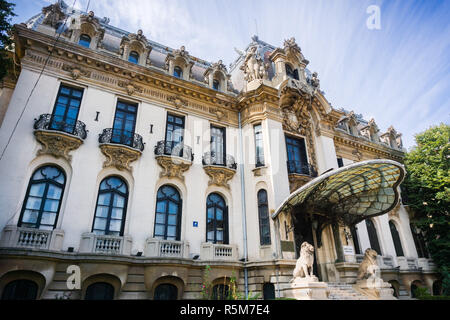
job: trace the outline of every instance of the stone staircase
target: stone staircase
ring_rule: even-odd
[[[351,284],[343,283],[328,283],[328,287],[330,291],[329,298],[331,300],[369,300],[369,298],[365,295],[360,293],[353,288]]]

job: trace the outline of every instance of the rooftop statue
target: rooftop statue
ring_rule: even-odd
[[[257,51],[257,46],[251,46],[247,52],[245,57],[244,62],[240,69],[244,71],[244,79],[248,82],[259,79],[259,80],[264,79],[264,80],[268,79],[267,65],[266,67],[263,60]]]

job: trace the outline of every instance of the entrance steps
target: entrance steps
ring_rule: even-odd
[[[351,284],[343,283],[332,283],[328,282],[328,287],[330,291],[328,299],[333,300],[369,300],[369,297],[355,290]]]

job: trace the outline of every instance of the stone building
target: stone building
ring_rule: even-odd
[[[301,243],[307,241],[315,246],[315,274],[332,288],[334,299],[356,297],[351,285],[356,279],[358,264],[367,248],[376,249],[383,279],[391,283],[398,298],[411,298],[411,288],[421,286],[437,293],[439,282],[419,231],[410,227],[409,211],[401,201],[399,187],[404,175],[401,135],[392,126],[383,134],[373,119],[366,121],[361,115],[331,106],[321,89],[318,75],[307,70],[308,61],[293,37],[277,48],[255,37],[228,68],[220,61],[212,63],[190,55],[186,48],[173,49],[148,39],[141,30],[131,33],[109,25],[109,19],[70,9],[63,1],[58,1],[24,23],[15,26],[14,41],[15,70],[0,86],[0,231],[0,294],[3,298],[72,299],[110,298],[119,299],[200,299],[205,266],[211,266],[210,277],[219,298],[235,276],[240,292],[259,293],[262,299],[283,297],[282,288],[290,281]],[[79,267],[81,288],[69,288],[66,281]]]

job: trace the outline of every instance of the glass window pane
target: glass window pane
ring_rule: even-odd
[[[58,200],[60,200],[61,196],[62,190],[61,188],[53,185],[49,185],[49,187],[47,193],[47,198]]]
[[[155,225],[155,235],[164,236],[164,225],[160,225],[159,224]]]
[[[45,187],[45,183],[38,183],[40,184],[35,184],[31,186],[29,193],[30,196],[33,196],[42,197],[44,192]]]
[[[38,211],[29,210],[25,210],[23,216],[22,220],[23,222],[32,223],[37,223]]]
[[[171,225],[176,225],[177,223],[177,216],[175,215],[168,215],[168,224]]]
[[[28,209],[32,209],[39,210],[40,208],[42,199],[41,198],[37,198],[33,197],[30,196],[27,201],[26,208]]]
[[[115,195],[113,201],[113,206],[119,208],[124,208],[125,204],[125,199],[124,197],[119,195]]]
[[[176,235],[176,227],[174,226],[168,226],[167,231],[167,235],[173,237],[177,236]]]
[[[118,220],[112,219],[110,222],[109,230],[111,231],[115,231],[119,232],[121,229],[122,220]]]
[[[168,212],[171,214],[176,214],[178,211],[178,205],[172,202],[169,202],[169,208]]]
[[[101,205],[109,205],[110,201],[111,194],[109,193],[103,193],[105,194],[100,194],[98,200],[98,204]]]
[[[217,208],[216,211],[216,220],[221,220],[219,221],[223,220],[223,211],[221,209]]]
[[[63,86],[61,86],[60,92],[63,94],[70,95],[70,88]]]
[[[121,208],[113,208],[111,212],[111,218],[116,219],[122,219],[123,213],[123,209]]]
[[[106,218],[102,218],[96,217],[94,224],[94,229],[101,230],[105,230],[106,228],[106,223],[107,219]]]
[[[101,217],[105,218],[108,216],[109,208],[107,206],[103,206],[99,205],[97,206],[96,215],[97,217]]]
[[[165,224],[165,219],[166,215],[162,213],[157,213],[156,216],[156,223],[159,224]]]
[[[53,226],[55,222],[56,217],[56,213],[54,212],[43,212],[42,216],[41,217],[41,224],[49,225]]]
[[[157,207],[156,211],[158,212],[165,213],[166,207],[166,201],[160,201],[157,203]]]
[[[207,240],[210,241],[214,241],[214,231],[208,231],[207,236]]]
[[[58,211],[59,204],[59,200],[54,200],[48,199],[45,201],[44,208],[45,211],[56,212]]]

